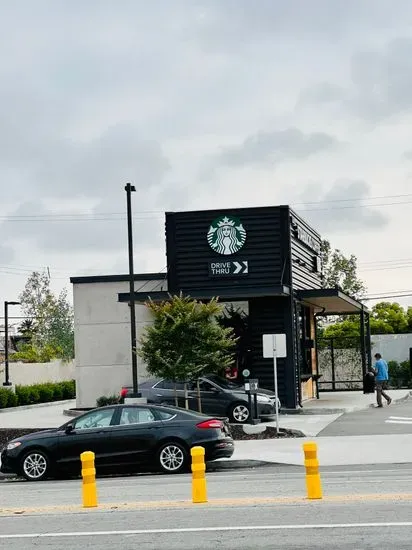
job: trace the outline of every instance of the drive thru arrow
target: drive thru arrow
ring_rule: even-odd
[[[243,261],[244,267],[244,273],[247,274],[248,274],[248,261]]]
[[[242,269],[242,264],[238,262],[235,261],[234,263],[233,261],[235,268],[234,274],[238,274]]]

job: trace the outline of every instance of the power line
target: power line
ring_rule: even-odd
[[[0,216],[0,221],[14,221],[18,222],[31,221],[124,221],[126,217],[124,212],[100,212],[96,213],[90,212],[58,213],[23,215]],[[306,206],[363,201],[369,201],[387,199],[412,197],[412,193],[410,194],[386,195],[382,196],[362,198],[361,197],[344,199],[339,199],[319,201],[292,203],[291,207],[302,206]],[[392,206],[412,204],[412,201],[403,201],[401,202],[388,202],[377,204],[358,204],[347,206],[334,206],[326,208],[314,208],[302,209],[302,211],[310,211],[333,210]],[[136,212],[138,215],[133,216],[133,219],[140,220],[152,219],[160,215],[164,215],[164,211],[160,210],[144,210]]]

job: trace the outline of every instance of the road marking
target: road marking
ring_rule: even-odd
[[[266,505],[270,506],[283,505],[309,504],[336,503],[343,503],[365,501],[412,501],[412,493],[373,493],[368,494],[334,495],[324,496],[322,500],[313,501],[302,496],[229,498],[223,499],[212,499],[207,503],[193,505],[192,501],[188,500],[162,501],[149,501],[114,503],[104,503],[93,509],[84,508],[80,505],[64,505],[37,507],[24,507],[14,508],[0,507],[0,517],[8,517],[18,515],[38,515],[68,513],[97,513],[107,511],[124,511],[158,509],[188,509],[235,506],[240,507]]]
[[[182,528],[146,529],[107,531],[94,531],[46,533],[34,533],[12,534],[0,535],[0,539],[52,538],[82,537],[109,536],[129,536],[134,535],[167,534],[199,533],[216,532],[269,531],[298,530],[304,530],[309,529],[313,530],[342,529],[387,528],[412,527],[412,522],[387,522],[385,523],[346,523],[324,524],[315,524],[269,525],[233,526],[204,527]]]
[[[395,424],[402,425],[412,425],[412,420],[386,420],[385,423]]]

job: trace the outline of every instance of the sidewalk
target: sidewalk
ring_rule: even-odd
[[[324,414],[338,414],[354,412],[368,408],[376,404],[376,394],[364,394],[360,391],[344,391],[340,392],[320,392],[320,399],[313,399],[303,403],[303,407],[299,412],[304,415],[309,414],[323,415]],[[394,403],[408,399],[412,393],[410,389],[402,389],[398,390],[389,390]]]
[[[391,435],[355,436],[308,438],[269,440],[236,441],[234,456],[229,460],[244,461],[256,460],[274,463],[297,465],[303,466],[303,453],[302,446],[304,442],[309,440],[317,442],[318,448],[318,455],[320,466],[334,466],[372,464],[391,464],[412,463],[412,434],[395,434]]]
[[[68,401],[64,401],[31,406],[29,407],[19,407],[0,410],[0,428],[25,428],[29,429],[34,428],[51,428],[58,427],[69,421],[69,417],[63,414],[64,410],[75,407],[77,401],[72,400]]]

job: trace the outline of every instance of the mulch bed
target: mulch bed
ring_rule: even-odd
[[[279,435],[276,431],[276,428],[271,426],[267,426],[265,431],[261,433],[253,434],[248,434],[244,432],[242,425],[234,424],[236,425],[231,424],[230,429],[232,436],[234,440],[257,440],[274,439],[295,438],[306,437],[303,433],[297,430],[279,428]]]
[[[242,425],[237,425],[230,424],[230,430],[234,440],[256,440],[282,438],[280,439],[289,438],[295,438],[304,437],[303,433],[296,430],[280,429],[278,435],[275,427],[268,426],[264,432],[255,434],[246,434],[243,429]],[[26,434],[42,430],[40,429],[14,429],[0,428],[0,449],[4,446],[11,440]]]

